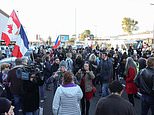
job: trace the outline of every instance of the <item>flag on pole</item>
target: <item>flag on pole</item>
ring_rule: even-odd
[[[57,49],[60,45],[61,44],[60,37],[58,36],[55,42],[55,46],[54,44],[53,49]]]
[[[20,22],[14,10],[13,10],[9,18],[6,26],[3,32],[2,31],[2,35],[1,39],[4,40],[7,46],[10,44],[10,41],[14,41],[17,43],[14,46],[14,48],[12,52],[12,54],[14,57],[21,58],[26,53],[29,48],[28,45],[29,45],[29,41],[28,40],[25,32],[23,27]]]
[[[14,36],[16,38],[18,36],[19,30],[21,25],[19,20],[14,10],[13,10],[10,16],[9,17],[6,27],[5,27],[3,32],[2,33],[1,39],[4,40],[7,46],[9,45],[11,40],[13,40]]]
[[[21,25],[19,33],[18,38],[16,38],[16,46],[15,44],[14,48],[12,52],[12,54],[14,57],[21,58],[23,55],[24,57],[24,55],[27,51],[29,48],[29,42],[25,32],[23,26]]]

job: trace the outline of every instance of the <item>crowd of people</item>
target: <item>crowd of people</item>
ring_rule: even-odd
[[[20,109],[24,115],[39,115],[39,106],[40,102],[44,102],[45,98],[45,90],[52,91],[54,94],[54,98],[52,104],[52,111],[54,115],[89,115],[90,104],[92,99],[96,94],[96,90],[100,95],[100,99],[97,104],[96,107],[95,115],[136,115],[134,98],[141,99],[141,115],[147,115],[149,109],[151,109],[152,115],[154,115],[154,55],[153,51],[143,52],[139,49],[136,54],[131,46],[128,51],[121,52],[117,49],[111,48],[110,50],[104,49],[99,49],[97,46],[96,49],[92,49],[91,47],[81,48],[74,50],[70,45],[66,48],[60,47],[56,49],[47,50],[44,45],[39,47],[39,48],[34,50],[31,57],[35,59],[33,62],[25,58],[17,59],[15,61],[15,66],[5,63],[1,65],[0,81],[2,92],[0,99],[0,112],[2,114],[8,114],[13,115],[13,108],[15,115],[19,115]],[[128,101],[122,98],[121,95],[125,91],[128,97]],[[142,95],[140,98],[137,94],[139,91]],[[2,103],[6,103],[7,107],[1,105]],[[54,87],[49,87],[51,83]],[[124,83],[126,87],[121,84]]]

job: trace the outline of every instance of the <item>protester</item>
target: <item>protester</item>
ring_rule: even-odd
[[[90,70],[92,70],[95,76],[97,75],[97,67],[96,56],[93,52],[89,57],[89,62]],[[96,86],[95,81],[96,81],[96,76],[95,79],[93,79],[93,83],[95,87]]]
[[[41,64],[41,60],[38,56],[35,63],[34,62],[35,69],[39,70],[39,72],[41,76],[41,80],[44,81],[45,81],[45,78],[43,74],[43,65]],[[41,99],[40,102],[44,102],[45,98],[46,98],[45,94],[44,85],[40,85],[42,86],[39,86],[40,98]]]
[[[81,115],[80,105],[80,101],[83,95],[83,94],[79,86],[75,84],[74,83],[73,78],[73,74],[70,72],[65,72],[64,74],[62,86],[61,84],[60,87],[58,87],[54,96],[52,108],[53,108],[53,114],[56,115]]]
[[[101,98],[98,102],[96,106],[96,110],[95,115],[136,115],[136,113],[134,109],[134,108],[131,103],[130,103],[126,100],[121,97],[122,94],[124,89],[123,88],[122,84],[118,81],[114,81],[110,84],[109,85],[109,89],[111,94],[109,96]]]
[[[51,75],[53,75],[53,73],[57,71],[59,68],[60,61],[58,57],[55,57],[52,65],[51,66]]]
[[[45,82],[48,84],[53,83],[54,87],[54,92],[55,92],[59,85],[60,86],[62,83],[62,79],[64,75],[64,74],[67,70],[66,66],[67,68],[66,64],[66,61],[62,60],[59,65],[59,69],[55,72],[53,74],[50,78],[47,78],[49,79]]]
[[[129,101],[134,105],[135,105],[134,102],[134,95],[136,95],[138,90],[137,89],[137,88],[134,82],[134,79],[137,73],[137,67],[135,61],[132,59],[134,58],[128,57],[126,61],[125,71],[125,75],[126,87],[126,92],[128,96]]]
[[[77,73],[79,69],[83,68],[84,62],[81,54],[77,54],[73,64],[74,64],[74,74],[76,74]]]
[[[38,71],[34,70],[33,72],[32,68],[29,68],[29,67],[26,62],[27,62],[26,60],[22,60],[25,62],[24,65],[24,69],[25,71],[23,72],[28,73],[28,79],[26,78],[27,79],[22,79],[23,84],[22,89],[23,89],[22,102],[23,102],[22,104],[22,108],[24,115],[39,115],[39,101],[40,103],[39,94],[39,86],[42,86],[44,82],[43,81],[41,78],[39,69]],[[39,68],[35,68],[33,69],[37,69]]]
[[[7,82],[8,72],[10,69],[10,64],[6,63],[5,63],[1,65],[0,79],[0,84],[2,84],[5,88],[5,94],[3,96],[7,97],[10,101],[11,99],[11,94],[9,86],[9,83]]]
[[[43,68],[43,71],[45,79],[46,81],[51,75],[51,67],[50,56],[46,56]],[[46,90],[50,90],[49,86],[47,84],[46,86]]]
[[[92,99],[94,91],[93,93],[93,86],[92,81],[95,77],[95,76],[92,71],[89,70],[89,64],[90,63],[86,62],[85,61],[84,68],[79,70],[76,74],[76,76],[80,84],[80,86],[82,90],[83,94],[83,98],[81,99],[82,115],[89,115],[90,101]],[[85,110],[86,107],[86,112]]]
[[[139,65],[139,72],[142,68],[143,70],[146,66],[146,59],[142,57],[140,57],[138,61]]]
[[[113,56],[113,80],[117,80],[118,79],[117,74],[118,72],[117,71],[119,62],[119,58],[120,58],[116,52]]]
[[[101,58],[98,68],[97,72],[98,71],[100,75],[99,74],[100,77],[101,83],[102,93],[103,98],[104,97],[108,95],[109,95],[108,88],[110,82],[111,82],[113,75],[113,65],[112,61],[108,59],[108,56],[106,52],[103,52],[101,56]]]
[[[135,82],[139,89],[142,95],[141,102],[141,115],[147,115],[149,110],[150,109],[151,109],[152,115],[154,115],[154,57],[150,57],[149,59],[148,57],[147,63],[147,67],[144,69],[140,70],[140,71],[137,76],[135,80]]]
[[[120,65],[119,70],[120,74],[119,72],[120,77],[124,78],[125,66],[127,57],[128,57],[126,52],[125,51],[122,55],[121,59],[120,60],[120,64],[119,67]]]
[[[14,106],[12,106],[10,101],[8,99],[1,97],[0,98],[0,115],[15,115],[13,110],[14,108]]]
[[[66,60],[67,71],[73,72],[73,68],[74,70],[73,66],[72,53],[66,53],[66,58],[65,62]]]
[[[8,73],[8,77],[7,80],[10,84],[10,90],[13,97],[13,101],[14,101],[13,103],[15,107],[14,111],[15,113],[15,115],[19,115],[19,109],[21,109],[22,102],[21,99],[23,93],[22,86],[22,81],[21,79],[17,77],[16,70],[24,65],[22,65],[22,60],[18,58],[15,60],[15,64],[16,66],[11,69]]]

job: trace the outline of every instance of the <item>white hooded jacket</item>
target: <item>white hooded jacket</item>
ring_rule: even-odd
[[[67,87],[62,86],[58,87],[54,96],[52,108],[53,110],[53,114],[56,115],[81,115],[80,105],[80,101],[83,96],[83,94],[81,88],[77,85],[74,84],[73,86]]]

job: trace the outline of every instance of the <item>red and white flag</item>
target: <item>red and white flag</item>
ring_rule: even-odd
[[[13,11],[10,16],[8,20],[8,22],[2,33],[1,39],[5,41],[7,47],[10,43],[10,41],[14,41],[17,43],[14,46],[14,48],[12,52],[12,54],[14,57],[21,58],[26,53],[29,48],[29,42],[26,34],[23,27],[20,22],[14,10]]]
[[[10,41],[14,41],[14,39],[18,36],[19,32],[19,31],[21,24],[14,10],[13,10],[10,16],[9,17],[6,27],[5,27],[3,32],[2,33],[1,39],[4,40],[7,46],[10,44]]]

